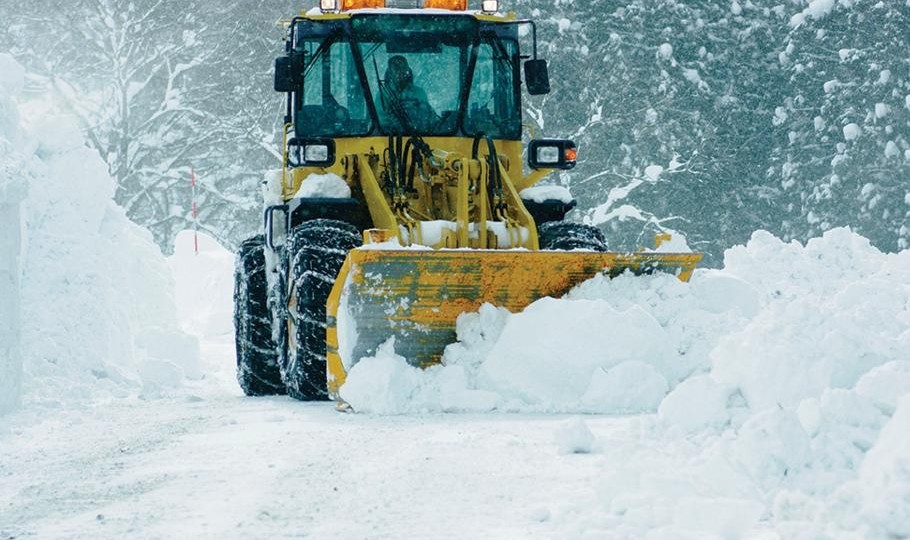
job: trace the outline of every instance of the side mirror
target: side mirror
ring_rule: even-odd
[[[293,76],[291,68],[291,62],[290,57],[287,56],[281,57],[275,59],[274,84],[274,88],[276,92],[289,92],[293,91]]]
[[[546,60],[540,59],[531,59],[524,62],[524,69],[525,81],[527,90],[530,95],[544,95],[550,93],[550,87]]]
[[[284,245],[289,227],[289,214],[288,205],[277,205],[266,208],[264,218],[265,218],[266,244],[269,248],[274,249]]]
[[[302,70],[303,65],[303,54],[292,52],[287,56],[280,57],[275,59],[274,88],[276,92],[291,92],[297,90],[299,85],[299,76]]]
[[[323,167],[332,165],[335,161],[335,140],[328,138],[306,138],[306,139],[294,137],[288,141],[288,166],[293,167],[310,166]]]
[[[568,170],[574,168],[576,164],[577,150],[574,142],[570,140],[560,139],[537,139],[530,141],[528,149],[528,164],[531,169],[553,169]]]

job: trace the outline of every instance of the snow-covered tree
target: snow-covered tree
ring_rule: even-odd
[[[552,94],[525,98],[525,113],[533,127],[526,136],[571,136],[580,146],[580,165],[557,179],[571,188],[581,203],[575,217],[603,227],[613,248],[630,249],[650,245],[653,232],[679,231],[715,265],[726,247],[744,241],[757,228],[802,241],[836,225],[851,225],[885,249],[909,246],[907,177],[910,169],[909,3],[868,0],[592,0],[588,2],[518,0],[506,7],[538,20],[541,55],[550,61]],[[37,0],[2,8],[8,24],[0,27],[0,43],[36,73],[40,73],[82,123],[88,140],[102,154],[119,183],[117,198],[133,219],[151,229],[162,246],[168,247],[176,232],[190,226],[190,168],[199,174],[200,226],[234,247],[259,228],[259,183],[263,170],[276,166],[283,102],[271,89],[271,65],[281,46],[275,21],[311,5],[292,1],[230,0],[213,4],[204,0]]]
[[[777,65],[775,46],[786,18],[775,2],[651,1],[596,0],[591,2],[528,3],[539,7],[545,55],[550,59],[554,93],[543,105],[547,135],[575,137],[582,158],[576,170],[563,177],[588,210],[585,220],[605,227],[614,247],[633,248],[651,243],[650,235],[663,230],[683,232],[695,248],[706,251],[714,262],[725,246],[745,240],[754,229],[767,226],[777,212],[774,188],[768,186],[764,175],[771,146],[771,121],[776,94],[782,91],[783,73]]]
[[[273,15],[266,13],[262,20],[249,16],[265,3],[261,0],[238,0],[217,7],[206,1],[136,0],[37,0],[15,14],[9,37],[20,45],[17,51],[33,71],[42,74],[69,111],[78,116],[89,141],[100,152],[118,183],[117,200],[134,220],[151,229],[160,245],[168,247],[178,231],[191,226],[191,170],[195,170],[199,179],[199,225],[230,244],[258,224],[257,184],[277,153],[271,141],[276,108],[270,90],[270,54],[266,49],[281,38]]]
[[[794,238],[810,237],[836,226],[849,225],[884,249],[910,248],[910,57],[910,2],[849,1],[813,2],[789,18],[790,31],[779,59],[788,73],[788,92],[777,108],[777,142],[771,175],[779,180],[793,208],[782,232]]]

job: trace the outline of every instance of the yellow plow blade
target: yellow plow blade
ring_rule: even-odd
[[[346,376],[347,370],[360,358],[373,355],[382,343],[394,335],[396,351],[414,365],[424,366],[439,362],[445,347],[456,340],[455,323],[459,313],[477,311],[484,302],[517,312],[544,296],[560,297],[576,285],[600,273],[616,276],[626,271],[636,274],[668,272],[687,282],[702,255],[693,253],[606,253],[590,252],[474,250],[402,250],[356,249],[349,252],[328,301],[327,362],[329,392],[335,397]]]

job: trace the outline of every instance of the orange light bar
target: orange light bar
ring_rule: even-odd
[[[342,11],[353,10],[351,9],[374,8],[381,8],[385,7],[385,0],[342,0]]]
[[[575,161],[577,157],[577,150],[574,148],[567,148],[565,151],[565,159],[568,161]]]
[[[424,0],[424,8],[432,8],[452,10],[459,11],[463,11],[467,9],[467,0]]]
[[[467,8],[467,0],[423,0],[423,8],[448,9],[446,10],[465,11]],[[386,7],[385,0],[342,0],[341,7],[341,11],[345,11],[357,9],[370,8],[382,8]],[[419,6],[418,2],[415,7]]]

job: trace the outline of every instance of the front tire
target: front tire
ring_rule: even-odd
[[[362,243],[358,229],[352,225],[336,220],[319,219],[303,223],[292,231],[287,244],[290,296],[288,316],[295,324],[293,338],[289,344],[287,359],[288,363],[283,372],[288,394],[296,399],[306,401],[328,399],[326,368],[326,304],[336,278],[348,252]]]
[[[238,251],[235,266],[234,313],[236,358],[237,362],[237,380],[246,396],[256,396],[285,394],[285,387],[281,380],[277,358],[277,348],[272,338],[271,315],[268,305],[268,288],[266,273],[263,236],[259,235],[251,238],[242,243]]]

